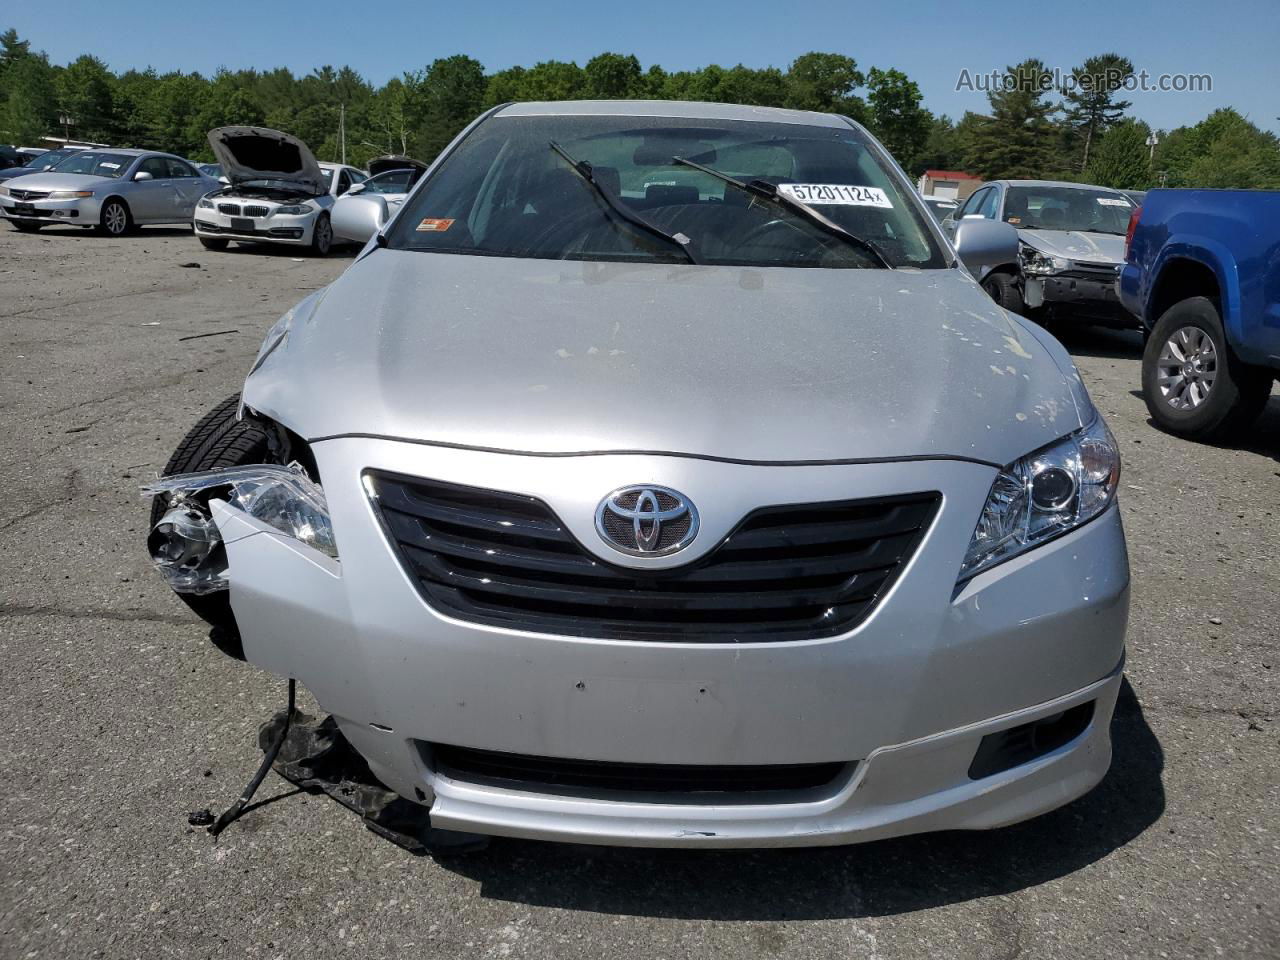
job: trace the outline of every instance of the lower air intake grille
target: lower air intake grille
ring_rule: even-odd
[[[829,763],[747,766],[646,764],[543,758],[422,742],[419,747],[428,765],[453,780],[539,792],[580,791],[596,796],[606,793],[647,794],[674,794],[670,802],[680,802],[688,794],[730,794],[749,801],[748,793],[815,790],[833,782],[850,764],[837,762]]]
[[[387,533],[427,603],[440,612],[467,621],[554,634],[615,639],[700,642],[783,641],[835,635],[853,628],[868,616],[915,552],[942,499],[937,492],[874,499],[767,507],[752,513],[711,553],[686,566],[652,573],[605,563],[580,545],[546,504],[532,497],[370,471],[368,475]]]

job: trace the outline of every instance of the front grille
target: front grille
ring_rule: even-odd
[[[10,188],[10,195],[14,200],[25,201],[29,201],[43,199],[49,195],[49,191],[25,190]]]
[[[219,203],[217,206],[218,211],[224,215],[237,216],[241,216],[241,207],[239,204],[227,203]]]
[[[851,765],[839,762],[777,765],[704,765],[651,764],[546,758],[419,742],[424,760],[433,770],[454,780],[545,793],[579,793],[598,797],[609,794],[644,795],[651,802],[729,801],[760,802],[759,794],[810,791],[829,785]]]
[[[767,507],[751,513],[709,554],[686,566],[662,571],[644,571],[607,564],[580,545],[546,504],[532,497],[369,471],[378,511],[403,563],[428,604],[440,612],[466,621],[555,634],[630,640],[712,642],[796,640],[835,635],[853,628],[869,615],[918,546],[941,501],[937,492],[874,499]]]
[[[246,205],[243,209],[243,215],[247,217],[258,218],[267,216],[269,211],[269,207],[258,205]]]

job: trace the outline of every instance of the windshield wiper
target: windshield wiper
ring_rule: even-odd
[[[852,233],[810,206],[778,190],[775,185],[759,179],[744,182],[715,169],[675,155],[673,162],[694,168],[748,193],[797,213],[826,232],[871,255],[880,266],[887,269],[894,269],[882,252],[872,243]]]
[[[639,214],[629,209],[607,188],[596,179],[590,162],[575,159],[555,141],[550,141],[549,146],[567,162],[597,193],[618,216],[630,223],[678,247],[690,263],[697,264],[701,262],[692,249],[692,240],[682,233],[668,233]]]

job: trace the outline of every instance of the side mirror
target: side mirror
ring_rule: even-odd
[[[993,267],[1018,261],[1018,237],[1016,229],[1011,225],[982,218],[966,217],[956,223],[953,244],[960,260],[979,281]]]
[[[346,192],[344,195],[354,195],[362,192],[365,188],[365,184],[362,182],[353,184]]]
[[[144,171],[138,171],[133,177],[134,182],[141,182],[153,180],[153,176],[151,173]]]

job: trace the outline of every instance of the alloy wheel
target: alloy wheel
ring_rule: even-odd
[[[1157,364],[1159,389],[1166,402],[1175,409],[1184,411],[1195,409],[1205,402],[1212,388],[1218,372],[1218,352],[1211,336],[1200,327],[1188,325],[1177,330],[1163,345]]]
[[[124,233],[127,225],[127,214],[123,206],[118,203],[113,203],[108,205],[104,213],[104,221],[108,232],[115,237]]]

